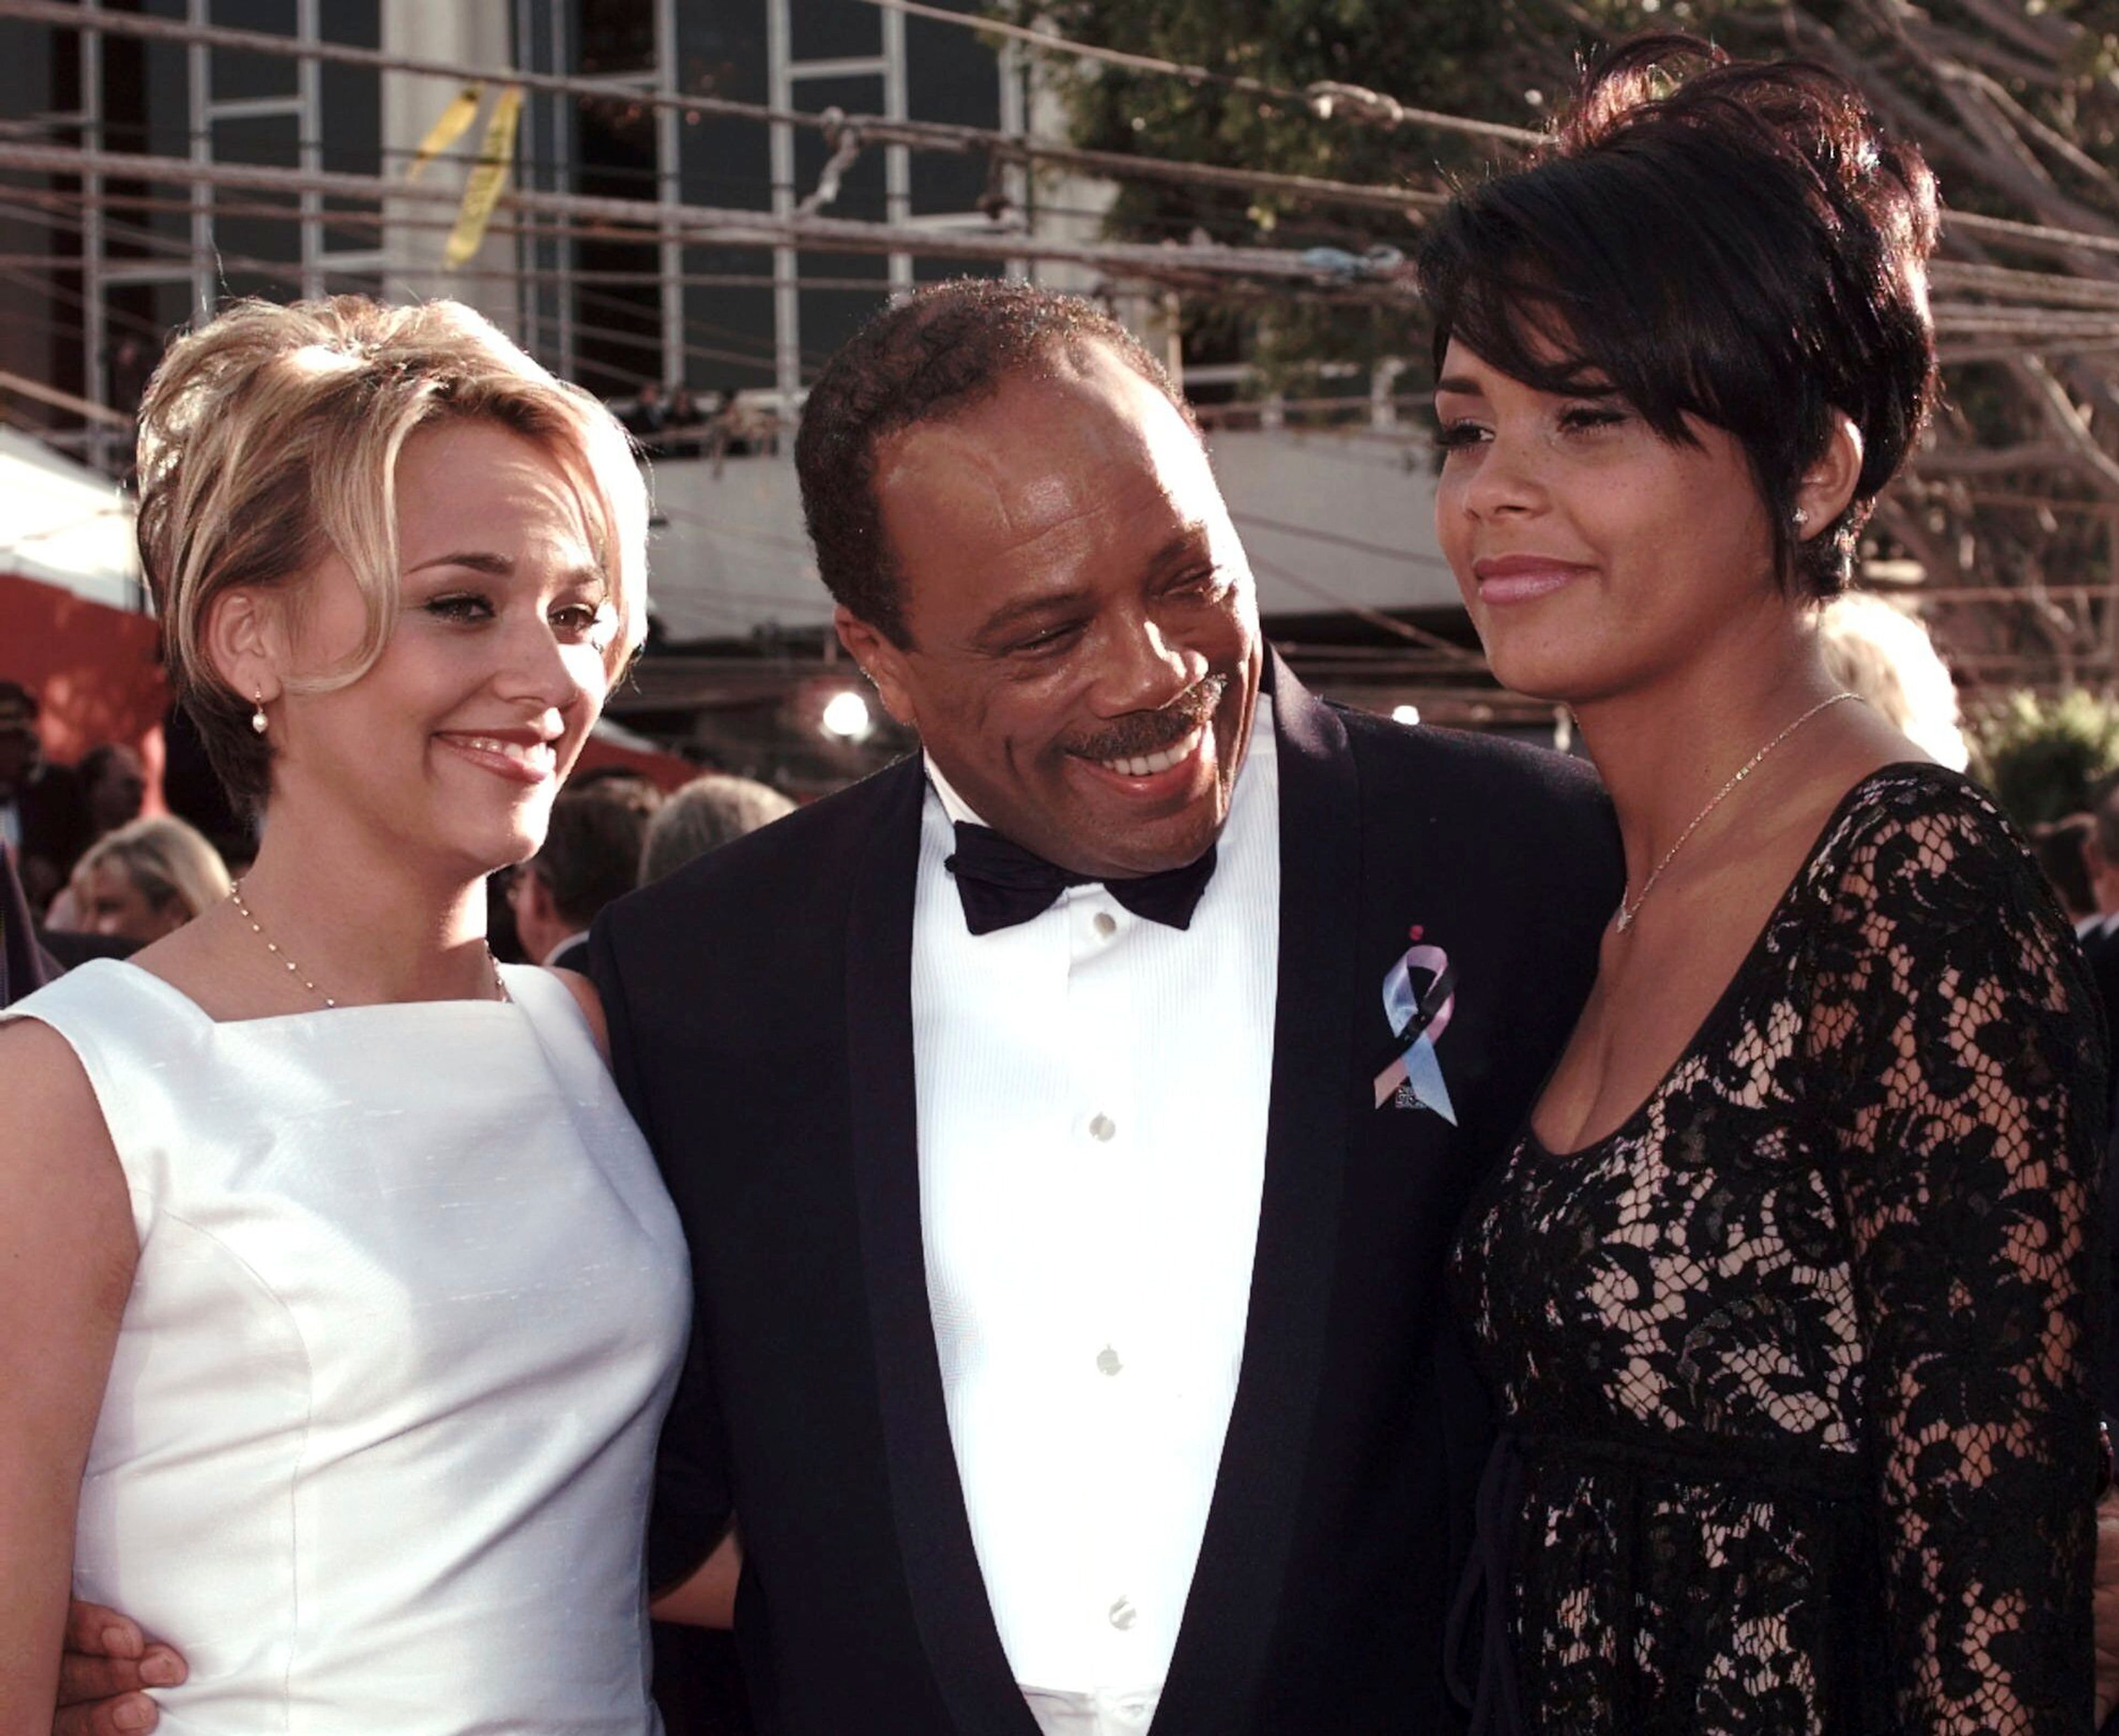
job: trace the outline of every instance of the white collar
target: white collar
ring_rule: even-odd
[[[587,931],[584,930],[569,934],[550,949],[540,962],[542,967],[548,969],[553,968],[555,960],[570,948],[587,938]]]
[[[950,821],[984,826],[987,824],[954,788],[930,753],[923,748],[922,756],[926,774]],[[1240,784],[1262,744],[1271,752],[1271,735],[1273,715],[1272,696],[1261,687],[1258,694],[1252,727],[1243,765],[1239,768],[1236,782]]]

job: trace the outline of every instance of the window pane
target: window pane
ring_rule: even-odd
[[[846,0],[790,0],[791,53],[795,62],[882,54],[881,13],[878,8],[863,4],[848,4]]]
[[[574,12],[577,70],[582,76],[602,76],[651,70],[656,64],[652,0],[577,0]]]
[[[320,164],[326,171],[379,176],[386,172],[382,153],[379,75],[365,68],[327,63],[320,67]],[[326,223],[322,242],[327,252],[373,248],[380,244],[378,201],[328,198],[323,202],[327,217],[340,216],[340,223]],[[403,165],[392,165],[401,174]]]
[[[971,30],[911,16],[906,19],[907,107],[913,118],[997,129],[1000,121],[1000,75],[995,52]],[[982,155],[915,151],[911,157],[911,207],[916,215],[976,209],[986,188],[986,161]],[[977,12],[974,0],[940,0],[953,11]]]
[[[210,50],[211,95],[216,101],[294,95],[297,86],[296,61],[291,58],[215,48]],[[294,0],[211,0],[210,16],[213,26],[292,37],[297,32]]]
[[[298,197],[294,195],[222,184],[213,191],[215,244],[223,254],[251,261],[299,262],[301,256]],[[293,115],[241,116],[215,121],[211,137],[214,160],[224,164],[252,164],[292,169],[299,166],[299,123]]]
[[[695,390],[717,392],[727,397],[744,389],[769,389],[775,384],[773,255],[767,250],[690,247],[684,249],[684,273],[692,281],[686,285],[684,377]]]

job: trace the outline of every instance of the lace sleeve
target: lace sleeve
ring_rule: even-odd
[[[1817,963],[1812,1048],[1828,1065],[1864,1344],[1868,1464],[1889,1625],[1879,1648],[1899,1726],[1908,1732],[2086,1733],[2092,1720],[2090,1585],[2096,1464],[2093,1320],[2098,1311],[2092,1209],[2104,1116],[2103,1039],[2093,993],[2056,907],[1997,813],[1964,786],[1927,787],[1880,814],[1847,853]]]

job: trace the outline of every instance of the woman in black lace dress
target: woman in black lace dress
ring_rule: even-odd
[[[1977,787],[1932,763],[1829,679],[1815,642],[1813,604],[1845,583],[1861,529],[1924,420],[1935,374],[1924,274],[1937,222],[1933,181],[1916,153],[1882,137],[1851,89],[1816,68],[1725,63],[1694,41],[1638,42],[1595,73],[1542,162],[1465,195],[1435,226],[1421,264],[1439,332],[1440,531],[1497,675],[1512,688],[1570,704],[1615,802],[1630,873],[1590,1000],[1523,1133],[1467,1218],[1453,1275],[1503,1427],[1482,1490],[1480,1542],[1453,1641],[1480,1729],[1528,1733],[2062,1732],[2090,1729],[2092,1520],[2100,1452],[2093,1395],[2091,1204],[2103,1102],[2099,1016],[2068,928],[2015,833]]]

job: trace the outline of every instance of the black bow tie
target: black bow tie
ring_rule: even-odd
[[[957,849],[944,865],[955,877],[968,929],[974,936],[1021,924],[1045,912],[1067,889],[1097,883],[1096,877],[1066,870],[986,827],[958,820],[954,826]],[[1211,845],[1199,858],[1184,866],[1141,877],[1102,881],[1110,894],[1131,913],[1180,930],[1187,929],[1215,865],[1216,847]]]

